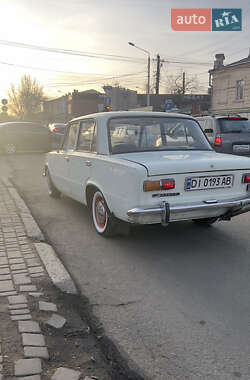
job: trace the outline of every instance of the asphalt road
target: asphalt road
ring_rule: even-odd
[[[97,235],[92,226],[90,218],[85,207],[65,196],[58,200],[50,199],[47,194],[46,182],[41,175],[44,159],[43,155],[21,155],[1,158],[0,169],[3,174],[10,173],[39,224],[65,264],[84,295],[88,297],[96,314],[102,322],[108,334],[119,344],[121,348],[148,377],[155,380],[211,380],[219,380],[250,379],[250,239],[249,232],[250,214],[241,215],[230,222],[220,222],[210,228],[198,227],[189,222],[175,223],[165,229],[160,226],[152,226],[134,229],[130,236],[111,239],[105,239]]]

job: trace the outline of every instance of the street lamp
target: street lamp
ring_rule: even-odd
[[[150,52],[149,52],[146,50],[140,47],[139,47],[133,43],[132,42],[128,42],[129,45],[138,49],[139,50],[143,51],[144,52],[148,55],[148,74],[147,91],[147,106],[150,106]]]

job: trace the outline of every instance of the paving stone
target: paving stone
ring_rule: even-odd
[[[21,293],[22,292],[30,292],[30,291],[32,292],[37,290],[37,287],[34,285],[21,285],[19,289]]]
[[[0,313],[8,313],[8,305],[6,304],[0,304]],[[0,348],[0,354],[1,352],[1,346]]]
[[[3,361],[3,356],[0,355],[0,363],[4,362]],[[0,349],[0,351],[1,351],[1,350]]]
[[[12,280],[7,280],[3,281],[0,281],[0,292],[6,292],[13,291],[15,290],[13,284]]]
[[[28,259],[26,260],[28,267],[37,266],[41,265],[40,264],[40,262],[35,258],[31,258],[33,259]]]
[[[42,292],[31,292],[28,294],[34,297],[38,297],[37,298],[45,294]]]
[[[9,274],[3,274],[5,275],[0,275],[0,281],[9,280],[11,279],[11,275]]]
[[[29,275],[33,278],[35,278],[39,277],[44,276],[44,272],[40,272],[42,273],[37,273]]]
[[[50,311],[57,312],[57,308],[56,304],[48,302],[43,301],[39,301],[39,309],[42,311]]]
[[[29,320],[33,319],[32,318],[30,314],[24,314],[22,315],[17,315],[11,316],[11,320],[16,321]]]
[[[27,303],[27,299],[26,296],[22,295],[17,295],[19,296],[14,296],[8,297],[8,300],[10,305],[17,304]]]
[[[13,259],[9,259],[9,264],[17,264],[24,263],[24,259],[22,258],[15,258]]]
[[[28,254],[24,254],[24,258],[27,259],[31,259],[36,258],[36,255],[34,253],[30,253]]]
[[[15,295],[18,293],[15,291],[11,291],[13,292],[4,292],[0,293],[0,297],[11,296]]]
[[[46,346],[44,337],[42,334],[30,333],[22,333],[22,338],[23,346],[38,346],[43,347],[41,346]]]
[[[0,257],[6,257],[6,255],[5,251],[0,251]]]
[[[42,266],[39,266],[35,267],[31,267],[28,269],[31,274],[33,274],[43,272],[43,268]]]
[[[66,368],[62,367],[61,367],[57,369],[51,379],[52,380],[66,380],[64,379],[71,380],[77,380],[80,378],[81,374],[81,372]]]
[[[31,311],[27,308],[23,309],[20,309],[10,310],[10,314],[13,315],[18,315],[29,314],[30,312]]]
[[[57,328],[62,328],[66,322],[66,319],[63,317],[57,314],[52,314],[52,315],[48,321],[46,323],[51,326]]]
[[[33,375],[35,376],[31,376],[25,377],[27,376],[23,377],[19,377],[18,380],[41,380],[41,379],[40,375]]]
[[[15,362],[15,376],[25,376],[30,375],[39,374],[42,372],[41,359],[35,358],[33,359],[20,359],[16,361]]]
[[[7,252],[8,259],[9,258],[17,258],[22,257],[21,253],[18,251],[15,251],[11,252]]]
[[[18,264],[12,264],[11,266],[11,270],[19,270],[26,269],[26,267],[25,263],[22,263]]]
[[[25,346],[24,349],[24,357],[27,358],[36,358],[49,359],[49,356],[47,347],[38,347]]]
[[[38,322],[34,321],[19,321],[18,324],[18,328],[20,333],[39,333],[41,332],[40,327]]]
[[[8,261],[6,257],[0,257],[0,265],[8,264]]]
[[[13,275],[14,281],[14,282],[16,285],[20,285],[31,284],[31,280],[29,276],[26,274],[15,274]]]
[[[21,303],[23,304],[18,304],[10,305],[9,304],[8,309],[12,310],[19,309],[24,309],[28,307],[29,306],[25,303]]]
[[[23,270],[18,270],[12,271],[13,276],[15,274],[28,274],[28,273],[27,269],[21,269]]]
[[[0,268],[0,275],[9,274],[10,272],[9,268]]]

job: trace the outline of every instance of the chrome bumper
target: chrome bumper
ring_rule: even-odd
[[[200,213],[204,211],[204,217],[210,217],[213,210],[220,213],[219,217],[226,219],[230,219],[230,217],[238,215],[242,213],[250,211],[250,207],[246,208],[246,206],[250,205],[250,198],[244,198],[242,199],[237,199],[226,201],[216,201],[218,200],[205,201],[201,203],[191,204],[170,205],[170,204],[166,202],[162,202],[159,206],[151,208],[136,208],[130,209],[127,213],[130,222],[138,222],[143,224],[144,223],[138,220],[143,220],[144,217],[157,215],[161,217],[159,221],[162,225],[167,225],[171,221],[185,219],[194,219],[200,217]],[[186,216],[180,219],[178,217],[179,213]],[[206,212],[209,212],[209,215],[206,215]],[[218,216],[217,214],[213,216]],[[197,211],[198,213],[196,217]]]

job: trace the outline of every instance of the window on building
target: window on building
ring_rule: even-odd
[[[244,80],[237,80],[236,83],[236,100],[241,100],[243,99],[244,91]]]

